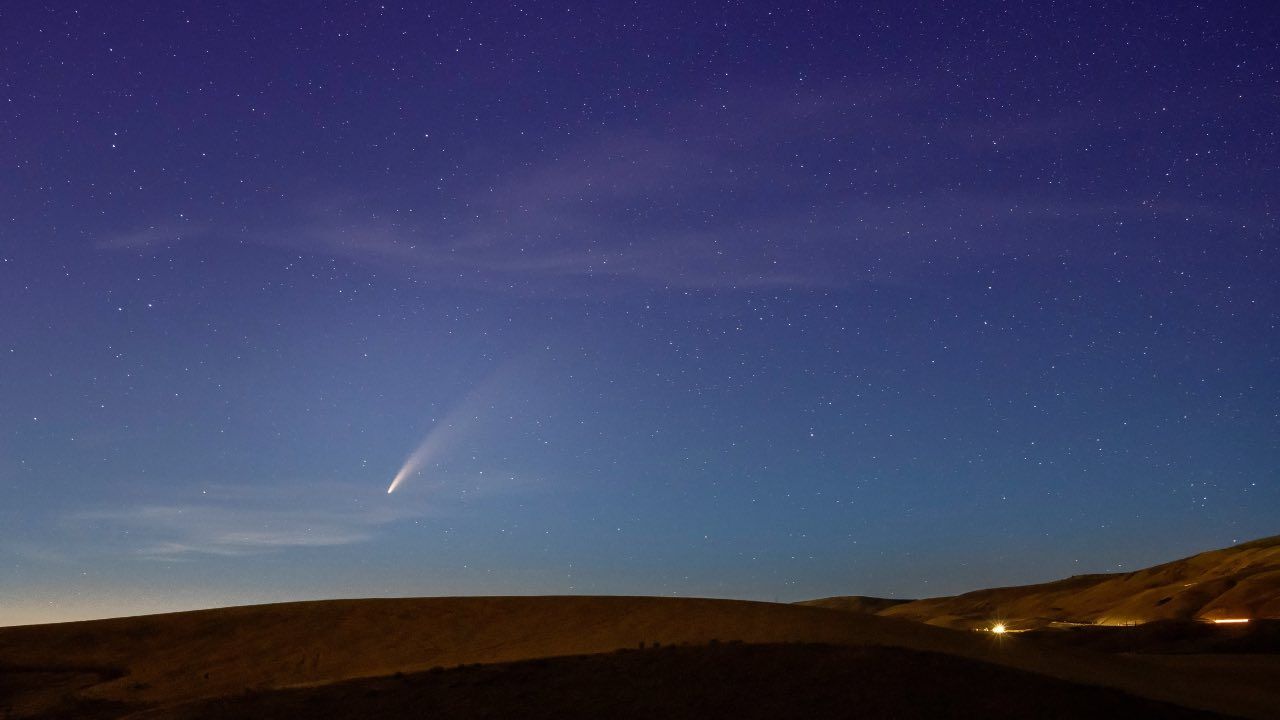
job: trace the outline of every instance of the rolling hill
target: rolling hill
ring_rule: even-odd
[[[105,678],[85,691],[86,696],[106,701],[157,704],[264,688],[320,683],[453,666],[610,651],[656,644],[704,644],[713,640],[753,642],[819,642],[843,644],[882,644],[952,652],[981,652],[974,639],[912,622],[767,603],[717,600],[632,597],[479,597],[321,601],[251,606],[127,618],[0,629],[0,663],[14,667],[99,669]]]
[[[883,716],[929,716],[934,692],[994,718],[1026,713],[1018,698],[1001,700],[1000,682],[1019,682],[1049,695],[1078,698],[1080,714],[1095,715],[1108,702],[1137,716],[1163,712],[1147,701],[1241,717],[1272,718],[1280,704],[1280,662],[1268,637],[1189,637],[1179,631],[1139,638],[1089,637],[1084,644],[969,631],[998,618],[1031,626],[1056,622],[1111,623],[1138,620],[1277,615],[1279,538],[1270,538],[1127,574],[1085,576],[1052,583],[907,602],[860,597],[832,598],[796,605],[712,599],[635,597],[483,597],[338,600],[274,604],[70,623],[0,628],[0,718],[81,718],[292,717],[305,705],[311,717],[414,716],[412,697],[430,697],[442,713],[461,716],[475,697],[525,698],[551,708],[606,707],[610,698],[633,698],[603,714],[620,715],[647,704],[644,687],[686,710],[711,696],[743,718],[768,704],[733,700],[714,683],[741,683],[738,694],[747,699],[766,691],[801,692],[815,714],[848,701],[884,709]],[[1127,652],[1136,638],[1207,655],[1151,656]],[[818,685],[794,686],[786,677],[762,678],[770,667],[782,674],[801,672],[844,685],[819,692]],[[893,689],[918,686],[920,699],[909,703]],[[1220,655],[1224,648],[1246,648],[1252,655]],[[993,677],[987,685],[956,678]]]
[[[1280,536],[1275,536],[1127,573],[1084,575],[1041,584],[980,590],[956,596],[902,602],[871,611],[883,616],[901,618],[958,629],[986,628],[999,621],[1019,629],[1041,627],[1054,623],[1126,625],[1162,620],[1216,620],[1232,618],[1280,618]],[[840,609],[840,597],[818,601],[822,606]],[[853,608],[867,605],[862,598],[856,598]]]

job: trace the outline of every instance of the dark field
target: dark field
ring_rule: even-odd
[[[256,692],[143,714],[149,720],[207,720],[235,718],[338,720],[364,718],[646,718],[734,718],[743,720],[791,718],[1068,718],[1099,717],[1152,718],[1202,718],[1223,717],[1142,699],[1114,690],[1083,686],[976,661],[939,654],[884,647],[853,648],[810,644],[721,644],[697,647],[671,647],[438,670],[384,678],[340,682],[316,688]]]
[[[1238,625],[1218,625],[1200,622],[1160,621],[1129,627],[1086,626],[1060,629],[1041,629],[1020,634],[1019,638],[1047,646],[1085,649],[1097,652],[1188,655],[1194,654],[1280,654],[1280,620],[1264,620]]]
[[[1004,635],[942,628],[864,613],[780,604],[700,599],[579,597],[373,599],[265,605],[119,619],[0,629],[0,719],[71,718],[446,718],[701,717],[764,718],[1242,717],[1271,720],[1280,706],[1280,654],[1275,653],[1276,623],[1261,621],[1238,627],[1163,622],[1134,627],[1088,627]]]

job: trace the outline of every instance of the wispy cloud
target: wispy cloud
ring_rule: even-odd
[[[118,509],[79,512],[69,518],[79,524],[94,524],[112,532],[112,537],[128,537],[131,551],[147,557],[170,559],[199,555],[222,556],[250,555],[284,549],[346,545],[372,540],[379,528],[395,522],[425,516],[428,511],[374,498],[353,497],[352,488],[343,486],[311,486],[270,489],[243,487],[210,488],[195,499],[163,504],[147,504]]]
[[[863,94],[794,92],[764,102],[760,90],[741,91],[695,98],[663,112],[665,128],[636,122],[586,128],[575,136],[559,139],[532,156],[484,160],[463,166],[453,190],[443,194],[421,193],[412,200],[386,198],[386,194],[340,189],[324,198],[270,214],[279,220],[275,226],[247,226],[237,217],[209,233],[285,248],[292,252],[340,258],[380,271],[396,273],[429,283],[560,294],[604,287],[668,287],[678,289],[829,286],[840,280],[830,267],[794,249],[804,245],[813,203],[798,199],[803,171],[779,144],[782,139],[838,126],[843,134],[865,122],[879,122],[874,110],[888,102],[883,89]],[[176,233],[172,228],[156,226],[102,240],[100,248],[131,248],[162,242]],[[409,206],[414,212],[397,212],[391,205]],[[871,113],[856,121],[849,114]]]
[[[277,225],[253,227],[234,217],[207,233],[345,261],[434,285],[476,287],[490,290],[572,295],[609,289],[823,288],[885,279],[913,266],[926,267],[921,250],[942,258],[1004,244],[1003,234],[1025,237],[1030,216],[1043,228],[1060,228],[1089,215],[1138,220],[1182,213],[1218,223],[1227,212],[1152,191],[1139,195],[1025,182],[1025,173],[1052,175],[1066,150],[1109,134],[1133,109],[1116,108],[1113,116],[1064,107],[1032,117],[963,115],[929,92],[927,83],[884,77],[827,87],[738,86],[637,112],[638,118],[582,127],[577,134],[515,147],[510,158],[491,151],[470,156],[450,150],[452,173],[437,186],[338,188],[323,201],[276,208]],[[204,229],[155,226],[101,241],[101,247],[135,248]]]
[[[117,250],[130,250],[151,248],[178,242],[187,241],[205,235],[210,229],[203,225],[190,223],[162,223],[101,237],[96,240],[95,245],[98,249]]]

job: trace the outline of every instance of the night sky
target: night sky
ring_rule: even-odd
[[[843,593],[911,597],[1134,568],[1280,531],[1280,12],[1263,3],[680,3],[4,3],[0,17],[0,625],[305,598],[475,594],[648,594],[795,600]],[[389,483],[418,448],[416,469],[389,495]]]

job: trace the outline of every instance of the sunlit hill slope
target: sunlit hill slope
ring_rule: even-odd
[[[1041,584],[980,590],[956,596],[920,600],[877,607],[861,597],[842,604],[843,598],[829,598],[811,602],[822,607],[857,610],[961,629],[984,628],[999,620],[1018,628],[1040,627],[1054,623],[1129,624],[1163,620],[1218,620],[1236,618],[1280,618],[1280,536],[1275,536],[1206,553],[1129,573],[1086,575]]]

